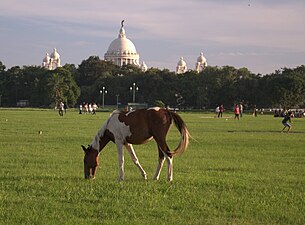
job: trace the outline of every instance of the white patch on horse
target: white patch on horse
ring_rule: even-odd
[[[158,111],[162,108],[158,107],[152,107],[147,109],[148,110],[153,110]]]
[[[99,142],[101,138],[104,134],[110,121],[113,116],[114,115],[116,114],[117,115],[121,112],[117,110],[116,110],[112,112],[110,116],[103,125],[99,131],[98,131],[93,140],[91,143],[92,148],[98,151],[100,150],[100,146]]]
[[[128,112],[125,114],[127,116],[135,111],[133,110]]]
[[[91,143],[92,148],[98,151],[100,150],[100,146],[99,142],[101,137],[103,136],[107,126],[108,122],[110,118],[108,118],[108,119],[97,133],[94,138],[92,142]]]
[[[123,143],[126,139],[126,137],[128,137],[132,135],[131,130],[130,132],[130,127],[125,124],[125,123],[120,121],[118,117],[119,117],[119,114],[113,114],[111,117],[109,122],[107,128],[114,136],[115,140],[115,142],[120,141]]]

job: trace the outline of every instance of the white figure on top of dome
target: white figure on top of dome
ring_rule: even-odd
[[[202,52],[201,52],[199,57],[197,59],[197,63],[196,61],[195,68],[198,73],[200,73],[202,70],[203,72],[203,69],[207,67],[207,61]]]
[[[183,58],[184,57],[181,57],[177,64],[176,70],[176,74],[182,74],[186,72],[187,72],[187,67],[186,63]]]
[[[53,70],[57,68],[57,67],[61,67],[60,60],[60,56],[55,47],[54,50],[54,51],[50,56],[47,52],[46,55],[43,60],[42,67],[46,68],[50,70]]]

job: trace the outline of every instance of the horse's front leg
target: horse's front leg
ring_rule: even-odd
[[[125,143],[125,146],[129,153],[132,159],[132,160],[136,166],[137,166],[141,173],[144,179],[147,180],[147,175],[145,171],[142,167],[141,164],[140,164],[135,152],[133,147],[132,144],[127,143],[126,145]]]
[[[122,181],[124,180],[124,160],[123,145],[122,143],[116,143],[118,154],[119,170],[119,179],[117,180]]]

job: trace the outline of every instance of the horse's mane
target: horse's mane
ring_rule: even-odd
[[[121,112],[118,110],[114,110],[110,115],[106,121],[97,133],[94,138],[92,142],[91,143],[91,147],[96,150],[99,151],[100,151],[100,146],[99,142],[101,138],[104,134],[107,128],[109,122],[112,116],[116,114],[118,114]]]

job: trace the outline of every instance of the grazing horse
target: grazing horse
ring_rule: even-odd
[[[155,181],[159,179],[160,174],[165,158],[168,165],[168,181],[172,181],[173,177],[173,156],[183,153],[187,148],[189,141],[189,132],[182,118],[177,114],[169,110],[157,107],[153,108],[143,109],[127,112],[114,111],[97,133],[92,142],[87,148],[82,145],[83,150],[85,151],[84,164],[84,174],[86,179],[95,178],[97,167],[99,163],[98,157],[100,152],[107,144],[110,140],[116,144],[118,153],[119,169],[119,181],[124,180],[124,163],[123,146],[125,146],[131,157],[135,165],[137,166],[145,180],[147,179],[147,175],[140,163],[133,148],[132,144],[143,144],[154,138],[158,146],[159,160],[156,172],[154,176]],[[171,151],[166,143],[166,136],[173,120],[181,135],[180,143],[174,151]]]

